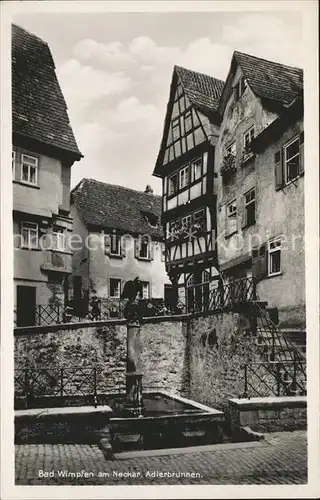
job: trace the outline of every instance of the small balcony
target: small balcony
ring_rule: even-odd
[[[44,250],[44,261],[40,268],[45,271],[68,273],[72,273],[72,254],[70,253],[54,250]]]

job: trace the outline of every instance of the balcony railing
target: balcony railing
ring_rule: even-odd
[[[187,308],[188,312],[197,314],[209,312],[213,312],[219,310],[230,309],[236,306],[247,302],[256,300],[256,282],[254,278],[243,278],[213,289],[209,289],[209,284],[194,285],[192,288],[194,289],[193,295],[189,293],[189,297],[187,303]]]
[[[44,261],[41,268],[46,271],[58,271],[68,273],[72,273],[72,254],[70,253],[54,250],[44,250]]]

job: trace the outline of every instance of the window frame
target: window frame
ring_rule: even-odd
[[[53,235],[55,235],[55,239],[53,240],[55,243],[55,248],[51,249],[60,252],[65,252],[66,250],[66,232],[64,228],[57,227],[53,227],[52,232]],[[62,240],[62,245],[60,245],[60,244]],[[58,246],[58,242],[59,240],[59,244]]]
[[[143,300],[147,300],[150,299],[150,282],[146,281],[141,281],[141,291],[139,295],[139,298]],[[145,286],[146,286],[147,291],[147,295],[146,297],[144,296]]]
[[[139,239],[139,245],[138,258],[144,260],[151,260],[151,243],[148,237],[142,237],[140,238]],[[141,255],[142,245],[145,242],[147,242],[147,256],[143,256]]]
[[[268,241],[268,273],[267,275],[271,277],[273,276],[277,276],[282,274],[281,265],[281,258],[282,242],[282,238],[279,236]],[[279,263],[280,261],[279,271],[273,272],[271,272],[271,260],[272,254],[277,253],[275,252],[280,252],[280,258]],[[280,243],[277,247],[273,248],[271,248],[272,243],[277,243],[279,242]]]
[[[236,157],[236,141],[234,141],[228,145],[225,149],[224,156],[225,157],[229,155],[232,155],[235,159]],[[234,154],[232,151],[233,145],[234,147]]]
[[[21,230],[22,242],[21,247],[22,249],[35,250],[39,249],[39,224],[31,221],[22,221],[21,224]],[[30,244],[30,232],[32,232],[33,231],[35,233],[36,237],[36,244],[32,246]],[[28,244],[25,244],[24,241],[23,233],[24,229],[28,231]],[[35,226],[34,228],[29,227],[25,227],[25,225],[29,225],[27,224]]]
[[[284,184],[287,185],[299,178],[301,174],[300,173],[300,135],[297,135],[285,144],[284,145],[282,149],[283,160],[284,180]],[[298,156],[299,160],[297,171],[297,175],[293,178],[289,180],[288,179],[288,171],[287,169],[288,165],[287,165],[289,161]],[[295,143],[296,141],[298,144],[298,153],[292,157],[291,156],[288,160],[287,155],[287,150],[291,145]]]
[[[253,125],[247,129],[243,134],[243,148],[245,154],[246,150],[250,145],[255,136],[255,126]],[[247,144],[246,143],[246,137],[249,133],[249,140]],[[251,133],[253,130],[253,134],[251,138]]]
[[[110,298],[114,298],[119,299],[121,298],[121,279],[119,278],[115,278],[111,277],[109,281],[109,294]],[[111,284],[113,283],[111,282],[117,282],[117,284],[119,287],[118,291],[118,295],[113,295],[111,294],[112,288]]]
[[[179,191],[184,189],[188,187],[190,183],[190,166],[189,164],[179,169]],[[186,171],[187,173],[184,177],[186,183],[183,186],[181,182],[182,176],[182,174],[185,174]]]
[[[33,156],[27,153],[21,153],[21,161],[20,182],[27,185],[34,186],[38,186],[38,174],[39,162],[39,158],[35,156]],[[24,180],[23,177],[23,169],[24,165],[28,166],[28,180]],[[35,182],[32,182],[29,180],[31,176],[30,175],[30,171],[31,167],[35,169]],[[35,161],[35,165],[32,164],[25,160],[26,157],[28,157]]]
[[[110,256],[121,257],[122,255],[122,245],[121,236],[117,234],[111,234],[110,237],[110,249],[109,254]],[[113,252],[113,244],[114,238],[117,243],[118,243],[117,246],[119,250],[117,253]]]
[[[195,159],[190,162],[190,178],[191,184],[195,182],[196,182],[200,181],[203,175],[203,160],[202,156],[199,156],[199,157]],[[196,178],[195,177],[195,166],[196,166],[199,165],[200,167],[200,176]]]
[[[255,187],[253,187],[245,193],[244,194],[244,217],[245,227],[248,227],[255,224],[256,222],[256,191]],[[248,214],[247,210],[248,206],[254,204],[254,221],[249,223],[248,220]],[[248,201],[247,201],[246,197],[252,193],[254,193],[254,198]]]
[[[168,177],[168,197],[170,197],[176,195],[179,190],[179,181],[178,172],[175,172],[175,173]],[[171,192],[172,179],[176,176],[176,180],[175,189]]]

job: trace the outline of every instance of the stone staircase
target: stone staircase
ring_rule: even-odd
[[[300,338],[300,345],[298,346],[293,342],[288,334],[281,331],[275,324],[270,317],[266,302],[262,302],[258,300],[250,302],[252,325],[252,338],[261,359],[261,363],[255,363],[250,366],[251,381],[249,384],[252,390],[257,395],[265,395],[266,391],[270,391],[270,395],[285,396],[306,395],[306,368],[305,345],[303,345],[303,339]]]

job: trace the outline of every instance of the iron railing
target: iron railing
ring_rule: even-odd
[[[279,396],[302,395],[306,395],[307,391],[306,386],[306,362],[303,363],[304,370],[299,369],[297,364],[293,362],[279,362],[267,363],[257,362],[255,363],[248,363],[243,365],[243,370],[244,390],[241,396],[245,398],[256,397]]]
[[[210,284],[201,284],[190,287],[193,290],[191,294],[187,292],[188,296],[187,303],[187,312],[198,314],[230,309],[244,303],[256,300],[256,281],[253,277],[235,280],[225,285],[218,286],[218,287],[210,290]]]
[[[14,376],[15,399],[23,399],[25,408],[32,406],[32,402],[42,397],[50,397],[91,396],[96,404],[97,398],[97,390],[101,368],[95,366],[93,367],[83,367],[61,368],[57,367],[41,368],[31,368],[15,369]]]

